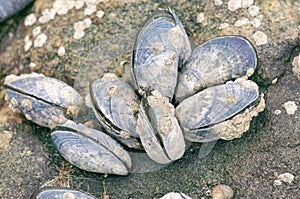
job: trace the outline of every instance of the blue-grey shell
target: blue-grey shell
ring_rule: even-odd
[[[10,105],[14,108],[19,110],[27,119],[32,121],[38,124],[38,125],[53,128],[59,124],[63,123],[69,118],[75,117],[80,108],[83,104],[83,98],[71,87],[65,83],[56,79],[39,75],[34,74],[21,77],[14,76],[15,79],[11,81],[7,81],[4,83],[6,90],[7,97],[10,102]],[[10,77],[14,75],[12,75],[7,77]]]
[[[169,97],[169,100],[173,98],[174,93],[177,82],[178,67],[179,67],[184,59],[189,56],[191,49],[187,35],[179,19],[171,9],[166,10],[159,10],[151,16],[145,21],[144,25],[137,35],[134,45],[132,55],[132,63],[134,75],[139,92],[143,95],[147,91],[157,90],[165,96]]]
[[[166,164],[181,158],[185,151],[185,143],[182,131],[177,120],[175,116],[175,108],[169,102],[167,97],[163,96],[157,92],[152,92],[150,95],[142,99],[142,103],[140,105],[140,112],[138,116],[138,120],[137,131],[139,133],[141,141],[146,152],[149,157],[153,160],[160,164]]]
[[[212,125],[217,124],[230,118],[240,112],[253,102],[258,99],[259,93],[258,88],[250,88],[238,83],[229,83],[210,87],[186,99],[179,104],[176,108],[176,116],[185,134],[185,139],[189,137],[188,132],[194,132],[201,131],[202,128],[209,128],[203,130],[203,141],[213,141],[218,137],[210,134],[209,133],[209,129]]]
[[[237,78],[245,75],[250,68],[255,69],[257,64],[257,59],[255,50],[251,43],[245,38],[238,36],[226,36],[213,39],[206,42],[197,47],[192,53],[179,73],[178,82],[175,94],[176,101],[181,101],[199,91],[205,88],[224,83],[229,80],[233,80]]]
[[[11,16],[16,13],[22,9],[31,2],[34,0],[0,0],[0,22],[5,20],[7,18]]]
[[[96,197],[94,197],[86,193],[84,193],[78,190],[75,190],[67,188],[61,188],[48,187],[37,190],[33,193],[30,198],[33,199],[74,199],[96,199]]]
[[[90,93],[92,101],[95,114],[101,124],[108,132],[111,135],[117,139],[122,143],[131,148],[141,149],[142,147],[138,139],[138,134],[136,133],[136,129],[137,115],[139,111],[139,106],[140,100],[138,96],[130,85],[124,82],[119,79],[113,74],[105,74],[103,78],[96,80],[90,84]],[[111,78],[107,78],[108,75]]]
[[[101,131],[97,130],[69,121],[65,124],[59,127],[51,134],[51,138],[56,148],[61,155],[69,162],[73,165],[87,171],[99,173],[106,173],[120,175],[127,175],[128,171],[131,167],[131,160],[130,156],[126,150],[112,138]]]

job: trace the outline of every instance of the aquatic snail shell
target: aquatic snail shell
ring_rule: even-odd
[[[143,148],[139,140],[139,136],[136,132],[137,115],[139,111],[139,106],[140,100],[138,96],[130,85],[125,82],[121,81],[115,74],[111,73],[106,73],[102,78],[94,81],[90,85],[90,94],[94,112],[99,121],[109,134],[118,140],[125,145],[131,148],[137,149],[141,149]]]
[[[96,197],[94,197],[86,193],[82,192],[81,191],[67,188],[61,188],[49,187],[45,187],[35,191],[31,196],[30,199],[96,199]]]
[[[77,124],[69,120],[64,124],[56,128],[51,134],[51,138],[55,147],[64,158],[73,165],[87,171],[99,173],[104,173],[120,175],[128,175],[128,170],[132,167],[130,155],[128,153],[120,144],[109,136],[102,132],[98,130],[93,129],[80,124]]]
[[[171,9],[166,10],[159,10],[146,19],[141,29],[138,33],[135,41],[132,53],[132,64],[134,76],[139,93],[143,96],[147,90],[156,90],[171,100],[173,97],[177,81],[178,68],[182,62],[190,54],[191,49],[188,37],[179,19]]]
[[[9,105],[12,110],[18,110],[28,119],[41,126],[52,128],[67,121],[68,118],[75,118],[84,102],[82,97],[71,87],[65,83],[57,79],[45,76],[41,74],[33,73],[19,76],[10,75],[5,78],[4,84],[6,91],[6,98],[9,102]]]
[[[209,87],[225,83],[229,80],[233,80],[239,77],[246,75],[249,70],[255,71],[257,63],[257,58],[255,50],[251,43],[246,38],[238,36],[225,36],[221,37],[218,37],[205,42],[196,48],[191,54],[178,74],[178,84],[175,93],[175,99],[179,102],[192,95],[208,87]]]

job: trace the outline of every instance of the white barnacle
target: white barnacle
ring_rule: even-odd
[[[34,41],[34,47],[42,47],[45,43],[47,40],[47,34],[46,36],[43,32],[43,34],[38,35]]]
[[[25,26],[31,26],[35,23],[37,19],[34,13],[32,13],[27,16],[26,17],[24,23]]]
[[[256,31],[253,35],[253,38],[257,46],[263,45],[268,43],[268,39],[266,34],[265,33],[260,31]]]
[[[30,100],[28,99],[23,99],[21,103],[21,105],[24,109],[28,111],[32,110],[32,104]]]
[[[34,37],[40,34],[41,32],[41,26],[39,26],[35,27],[32,31],[32,34]]]
[[[243,26],[249,24],[250,24],[250,22],[248,18],[244,17],[242,18],[237,20],[234,24],[234,26],[238,27]]]
[[[286,102],[282,105],[285,109],[287,113],[287,114],[292,115],[294,115],[298,108],[298,107],[294,101],[288,101]]]
[[[58,56],[62,57],[63,56],[65,55],[65,48],[61,46],[61,48],[60,46],[57,52]]]
[[[259,7],[255,5],[253,5],[248,8],[248,13],[253,17],[257,16],[259,13]]]
[[[105,12],[101,10],[99,10],[96,14],[96,16],[100,19],[104,16]]]

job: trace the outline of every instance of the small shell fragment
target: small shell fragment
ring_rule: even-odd
[[[268,40],[267,36],[264,32],[260,31],[256,31],[253,35],[253,40],[254,38],[255,43],[257,46],[264,45],[268,43]]]
[[[86,193],[81,192],[81,191],[69,189],[67,188],[58,188],[50,187],[46,187],[36,191],[32,194],[30,198],[33,199],[77,199],[75,198],[82,199],[96,199],[96,198]]]
[[[67,121],[66,123],[58,127],[51,135],[52,140],[56,148],[63,157],[69,162],[73,165],[87,171],[99,173],[106,173],[120,175],[127,175],[128,171],[131,167],[131,159],[127,151],[119,144],[113,139],[109,136],[102,132],[85,126],[80,124],[76,124],[71,121]]]
[[[83,98],[74,89],[63,82],[56,79],[44,76],[40,74],[33,73],[19,76],[11,75],[7,76],[4,83],[6,89],[7,99],[10,103],[10,107],[14,110],[19,110],[28,119],[41,126],[53,128],[59,124],[66,122],[67,118],[75,118],[80,108],[83,104]]]

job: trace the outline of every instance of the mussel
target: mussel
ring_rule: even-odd
[[[41,74],[31,73],[33,74],[22,75],[20,76],[10,75],[5,78],[4,85],[6,89],[6,98],[9,102],[9,105],[12,110],[18,110],[28,119],[41,126],[52,128],[56,127],[57,125],[65,123],[68,119],[76,117],[81,107],[84,103],[83,98],[71,87],[65,83],[56,79],[45,76]]]
[[[184,60],[189,56],[191,49],[188,37],[179,19],[171,9],[166,10],[159,10],[156,12],[145,21],[143,26],[137,35],[132,52],[132,65],[137,86],[141,95],[144,96],[146,91],[157,90],[163,95],[168,97],[171,100],[174,94],[175,88],[177,84],[177,77],[178,69]]]
[[[208,87],[218,85],[245,75],[251,71],[255,70],[257,63],[257,59],[255,50],[251,43],[245,38],[238,36],[223,36],[207,41],[196,48],[191,54],[180,71],[175,95],[176,100],[180,102],[186,98]]]
[[[96,197],[94,197],[86,193],[82,192],[81,191],[67,188],[60,188],[47,187],[36,190],[30,197],[32,199],[96,199]]]
[[[127,151],[116,141],[101,131],[90,128],[83,125],[77,124],[71,121],[67,121],[66,123],[58,127],[52,132],[51,137],[55,147],[66,160],[72,164],[84,170],[92,172],[101,173],[105,173],[121,175],[127,175],[128,171],[131,167],[131,159]]]
[[[178,159],[182,157],[185,151],[185,143],[182,131],[175,116],[175,109],[173,105],[169,102],[168,98],[164,96],[157,91],[153,91],[147,98],[143,98],[140,107],[140,113],[138,119],[137,131],[139,135],[145,150],[150,158],[155,161],[161,164],[166,164]]]
[[[139,140],[139,136],[136,132],[137,115],[139,111],[140,100],[138,96],[130,85],[125,82],[121,81],[115,74],[111,73],[107,73],[100,79],[96,80],[90,84],[90,90],[91,100],[93,104],[93,109],[96,116],[101,124],[106,130],[109,134],[118,140],[122,143],[131,148],[138,149],[142,149],[142,146]]]

